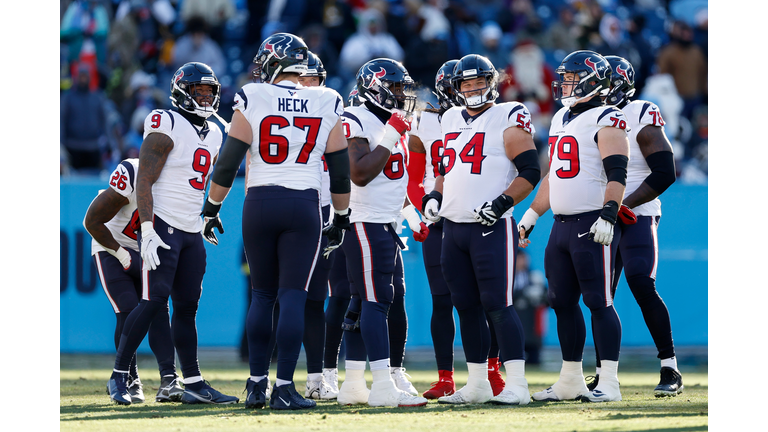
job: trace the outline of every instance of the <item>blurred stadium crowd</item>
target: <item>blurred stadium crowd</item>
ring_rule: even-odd
[[[360,66],[372,58],[386,57],[401,61],[419,86],[420,105],[437,102],[432,92],[436,72],[443,62],[474,52],[488,57],[502,74],[501,101],[518,100],[531,109],[537,131],[536,144],[545,162],[548,124],[559,107],[552,99],[550,88],[555,69],[568,53],[581,48],[626,58],[635,66],[637,98],[658,103],[666,122],[666,133],[674,145],[679,182],[706,184],[708,171],[707,106],[707,0],[60,0],[60,117],[61,176],[108,174],[121,159],[138,156],[145,116],[154,108],[170,109],[169,82],[177,68],[188,61],[201,61],[212,67],[222,84],[221,117],[231,119],[233,94],[251,80],[252,60],[263,38],[280,31],[300,35],[323,62],[328,74],[326,85],[338,91],[345,99],[354,85],[355,74]]]

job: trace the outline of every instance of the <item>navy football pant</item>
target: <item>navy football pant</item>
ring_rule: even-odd
[[[657,348],[658,358],[663,359],[671,358],[675,356],[669,312],[664,302],[657,292],[655,283],[658,260],[658,229],[660,217],[644,216],[638,216],[636,225],[622,225],[622,235],[617,254],[612,290],[614,295],[623,269],[630,289],[642,312],[646,324]]]
[[[621,224],[614,226],[614,237],[611,246],[604,246],[589,239],[589,230],[599,216],[599,210],[580,214],[567,216],[555,215],[555,219],[545,252],[545,271],[549,286],[548,296],[550,304],[557,317],[558,336],[564,361],[582,361],[583,350],[586,338],[586,328],[579,304],[579,300],[582,296],[584,303],[590,310],[594,320],[595,336],[595,343],[603,360],[618,361],[621,341],[621,323],[613,305],[611,293],[612,273],[617,249],[622,236]]]
[[[346,258],[343,247],[339,247],[330,254],[333,260],[329,276],[329,286],[330,294],[328,300],[328,305],[325,314],[325,338],[324,361],[324,368],[337,368],[340,349],[344,333],[341,326],[350,303],[350,285],[347,274],[346,265]],[[346,241],[349,240],[345,235]]]
[[[115,365],[115,370],[127,370],[132,356],[146,335],[157,314],[167,313],[169,296],[173,302],[173,314],[171,319],[172,339],[181,365],[183,378],[201,376],[197,355],[196,313],[202,290],[202,282],[206,267],[206,251],[200,233],[189,233],[173,228],[156,215],[154,221],[154,229],[160,237],[171,249],[158,248],[157,252],[161,264],[154,270],[150,271],[146,268],[142,270],[142,299],[126,318],[118,347]],[[139,232],[139,244],[142,236]]]
[[[501,356],[505,361],[524,359],[524,333],[519,319],[512,305],[512,299],[516,250],[519,235],[513,217],[500,220],[490,227],[477,223],[456,223],[445,219],[441,259],[442,273],[451,293],[452,301],[459,315],[462,338],[467,362],[480,363],[487,361],[490,347],[490,333],[486,312],[494,325]]]
[[[130,313],[138,304],[142,289],[141,272],[141,259],[138,253],[130,249],[126,249],[131,256],[131,267],[126,271],[115,257],[106,252],[98,252],[93,258],[104,291],[116,315],[116,325],[114,335],[114,343],[117,350],[125,321]],[[165,313],[158,313],[150,325],[148,333],[149,345],[158,362],[160,376],[175,374],[175,353],[171,336],[169,312],[166,307]],[[135,353],[130,363],[130,375],[134,378],[138,377]]]
[[[272,319],[275,302],[279,300],[281,313],[279,317],[275,336],[278,349],[277,379],[292,381],[303,338],[305,306],[310,279],[320,252],[321,232],[321,214],[317,190],[293,190],[278,186],[251,187],[244,201],[242,230],[246,255],[251,271],[252,300],[246,320],[247,335],[249,343],[249,363],[251,376],[264,376],[268,374],[270,355],[267,348],[273,328]]]
[[[439,370],[453,371],[455,327],[453,308],[449,289],[443,277],[440,264],[443,230],[443,218],[438,222],[429,226],[430,234],[422,245],[422,255],[432,299],[432,313],[430,323],[430,328],[438,371]]]

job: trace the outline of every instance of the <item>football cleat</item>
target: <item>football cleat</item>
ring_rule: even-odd
[[[683,387],[682,377],[679,371],[669,367],[662,367],[660,371],[660,382],[654,390],[654,395],[657,397],[673,397],[683,392],[684,385]]]
[[[108,382],[107,387],[107,391],[112,401],[121,405],[130,405],[132,402],[131,396],[128,390],[128,385],[129,373],[121,373],[113,372],[112,376]]]
[[[542,391],[534,393],[532,396],[534,400],[550,402],[570,400],[576,400],[581,396],[590,392],[581,376],[576,376],[572,379],[564,378],[562,377],[554,384],[550,387]]]
[[[488,374],[488,380],[490,381],[494,396],[498,395],[504,390],[505,386],[505,382],[500,371],[501,364],[498,362],[498,358],[493,359],[489,359]]]
[[[490,400],[489,403],[503,405],[526,405],[530,402],[531,398],[528,387],[527,381],[522,376],[521,377],[508,379],[504,390]]]
[[[143,390],[143,385],[139,378],[134,379],[129,376],[128,389],[131,399],[131,403],[141,403],[145,402],[145,398]]]
[[[349,405],[364,404],[368,403],[368,400],[370,392],[364,379],[362,380],[345,380],[342,384],[337,397],[337,402],[341,405]]]
[[[245,390],[246,392],[245,409],[260,409],[264,408],[270,396],[266,393],[270,386],[269,379],[265,378],[258,382],[253,381],[253,380],[247,378]]]
[[[413,395],[396,387],[395,383],[391,380],[388,380],[372,384],[368,401],[368,406],[401,407],[413,407],[424,406],[429,402],[425,398]]]
[[[196,391],[190,390],[186,385],[181,400],[181,402],[185,404],[233,404],[239,402],[239,398],[223,394],[210,386],[207,381],[204,381],[202,390]]]
[[[391,372],[391,376],[397,388],[410,394],[414,396],[418,396],[418,392],[411,382],[409,381],[410,375],[406,373],[406,369],[402,367],[394,368]]]
[[[521,399],[510,389],[505,388],[503,391],[489,400],[488,403],[500,405],[521,405]]]
[[[334,392],[328,383],[322,378],[320,380],[316,381],[307,380],[305,394],[305,398],[328,400],[335,399],[338,395],[338,391]]]
[[[594,390],[587,393],[588,394],[581,395],[579,399],[583,402],[610,402],[621,401],[622,397],[620,391],[618,379],[611,379],[605,375]]]
[[[323,379],[329,386],[331,390],[334,394],[338,395],[339,390],[338,381],[338,368],[324,368],[323,371]]]
[[[453,380],[453,371],[439,370],[439,380],[432,383],[430,388],[421,395],[428,399],[436,399],[443,396],[450,396],[456,392],[455,382]]]
[[[487,380],[480,381],[471,386],[469,384],[463,387],[451,395],[438,398],[438,403],[445,404],[480,404],[488,402],[492,398],[494,397],[490,382]]]
[[[178,376],[174,374],[175,375],[170,375],[161,377],[161,382],[156,397],[156,402],[180,402],[184,392],[183,388],[179,385]]]
[[[316,407],[316,402],[310,399],[306,399],[299,394],[295,389],[294,383],[292,382],[289,384],[275,387],[272,392],[269,404],[270,408],[276,410],[291,410],[308,409]]]
[[[591,375],[586,377],[585,380],[589,391],[593,391],[597,386],[599,382],[599,374],[595,374],[597,375]]]

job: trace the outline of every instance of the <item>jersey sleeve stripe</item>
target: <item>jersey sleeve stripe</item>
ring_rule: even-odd
[[[353,120],[356,122],[357,122],[361,129],[363,129],[363,126],[360,120],[354,115],[348,112],[343,113],[343,117]]]
[[[336,106],[335,104],[334,112],[338,112],[339,106],[340,102],[341,104],[341,100],[340,96],[337,96],[336,101]]]
[[[243,109],[244,111],[247,110],[248,99],[247,98],[243,89],[240,89],[237,93],[237,95],[239,95],[243,101],[244,105],[243,104]]]
[[[651,103],[649,102],[645,102],[641,110],[640,114],[638,118],[638,123],[640,123],[640,121],[643,117],[646,111],[651,107]]]
[[[171,120],[171,129],[172,131],[175,125],[175,120],[173,115],[171,111],[167,110],[164,111],[167,113]]]
[[[508,115],[508,119],[511,118],[512,114],[513,114],[518,111],[522,109],[523,107],[519,105],[518,106],[514,108],[511,110],[510,111]]]
[[[135,190],[135,174],[133,165],[131,163],[124,161],[123,161],[119,164],[126,168],[127,173],[128,171],[129,179],[129,185],[130,183],[132,189]]]
[[[607,115],[619,111],[617,108],[610,108],[606,110],[598,117],[597,122],[599,123],[600,120]]]

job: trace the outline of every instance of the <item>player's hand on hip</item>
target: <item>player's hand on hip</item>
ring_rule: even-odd
[[[126,249],[121,246],[115,251],[105,248],[105,250],[116,258],[120,263],[126,272],[131,266],[131,261],[132,261],[130,253]]]
[[[151,222],[145,222],[141,224],[141,229],[142,235],[140,248],[142,261],[147,269],[154,270],[160,265],[157,249],[161,247],[170,251],[170,246],[164,243],[155,231]]]
[[[425,220],[435,223],[440,220],[439,211],[441,207],[442,198],[442,194],[440,192],[433,190],[429,194],[422,196],[422,214]]]
[[[205,240],[214,245],[218,245],[218,240],[213,228],[217,228],[220,234],[224,233],[223,225],[221,220],[219,217],[219,211],[221,207],[221,202],[217,203],[209,198],[206,201],[202,213],[204,221],[204,226],[202,234]]]
[[[350,218],[351,209],[348,208],[340,211],[334,210],[334,216],[332,224],[322,230],[322,234],[328,238],[328,243],[323,252],[323,258],[328,259],[331,253],[343,243],[345,232],[351,229]]]
[[[618,213],[618,217],[621,222],[626,225],[634,225],[637,221],[637,217],[633,211],[626,205],[622,204],[620,208]]]
[[[614,227],[618,216],[619,206],[616,201],[611,200],[605,204],[601,211],[600,216],[590,229],[589,239],[606,246],[610,245],[613,239]]]
[[[519,247],[526,248],[530,243],[529,237],[540,215],[530,208],[529,208],[523,216],[521,220],[518,224],[519,238]]]
[[[502,194],[492,201],[485,202],[485,203],[473,210],[475,220],[480,223],[487,226],[491,226],[497,222],[501,217],[505,213],[515,204],[512,198],[505,194]]]
[[[418,242],[423,242],[427,237],[429,233],[429,229],[424,222],[422,222],[414,206],[413,205],[409,205],[402,209],[401,213],[405,218],[409,225],[409,226],[413,233],[413,238]]]

